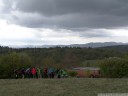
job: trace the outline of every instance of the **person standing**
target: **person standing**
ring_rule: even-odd
[[[14,72],[15,74],[15,78],[18,79],[18,70],[17,68]]]
[[[61,69],[58,69],[57,72],[57,77],[60,78],[61,78]]]
[[[48,69],[46,67],[44,70],[44,78],[47,78],[48,77],[48,73],[47,75],[48,72]]]
[[[40,68],[37,68],[37,72],[38,78],[41,78],[41,72]]]
[[[32,68],[31,72],[33,76],[33,78],[36,78],[36,68]]]
[[[21,70],[22,77],[24,80],[25,76],[25,69],[23,67]]]
[[[28,78],[31,78],[31,72],[30,68],[27,68],[25,72]]]

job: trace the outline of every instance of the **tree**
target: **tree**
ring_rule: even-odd
[[[13,53],[7,54],[1,57],[0,64],[0,76],[4,77],[5,78],[9,78],[13,77],[14,71],[14,70],[24,68],[30,67],[31,65],[32,64],[30,59],[29,56],[28,56],[25,54],[21,54],[14,52]]]

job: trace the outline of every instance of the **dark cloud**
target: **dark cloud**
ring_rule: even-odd
[[[18,0],[17,3],[16,9],[26,12],[37,12],[41,13],[45,15],[51,16],[56,15],[68,14],[75,13],[82,13],[80,12],[89,13],[110,13],[115,10],[118,9],[122,8],[122,5],[123,7],[125,3],[121,2],[118,0],[94,0],[96,1],[92,0],[26,0],[28,1],[24,0]]]
[[[14,11],[17,11],[22,12],[20,13],[24,15],[14,14],[12,14],[12,22],[23,26],[32,27],[51,27],[49,28],[55,27],[59,29],[59,28],[72,30],[85,29],[89,28],[90,29],[110,28],[115,28],[128,26],[128,11],[127,13],[128,7],[128,1],[126,0],[13,0],[13,2],[10,2],[7,8],[12,4],[14,6],[10,8]],[[34,15],[34,14],[38,14],[39,15]]]

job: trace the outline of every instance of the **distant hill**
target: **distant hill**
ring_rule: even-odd
[[[101,48],[103,49],[105,49],[108,50],[106,49],[113,50],[124,52],[128,52],[128,45],[118,45],[114,46],[107,46]]]
[[[82,44],[78,44],[64,45],[36,45],[38,46],[34,45],[29,45],[21,46],[17,46],[13,45],[15,46],[11,46],[9,47],[18,48],[47,48],[54,47],[52,48],[59,47],[78,47],[82,48],[86,47],[89,48],[87,47],[96,48],[110,46],[124,45],[128,45],[128,43],[124,43],[112,42],[106,42],[100,43],[102,42],[98,42],[96,43],[92,43]]]
[[[102,47],[111,46],[124,45],[128,45],[128,43],[124,43],[110,42],[105,42],[101,43],[100,42],[96,43],[92,43],[82,44],[78,44],[70,45],[68,46],[75,47],[90,47],[95,48]]]

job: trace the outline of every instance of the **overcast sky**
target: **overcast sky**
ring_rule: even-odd
[[[0,0],[0,45],[43,45],[74,44],[82,44],[92,42],[108,42],[112,41],[117,42],[127,42],[128,40],[128,0]]]

